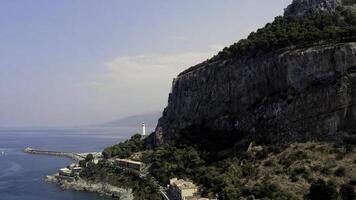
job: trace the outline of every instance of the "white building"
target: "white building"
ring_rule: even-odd
[[[142,126],[142,136],[146,136],[146,131],[145,124],[143,121]]]
[[[59,171],[59,175],[64,176],[69,176],[67,177],[71,176],[72,172],[70,169],[66,168],[61,168]]]
[[[174,179],[170,179],[170,187],[169,185],[170,190],[175,197],[176,199],[183,200],[197,199],[196,196],[198,192],[198,188],[195,184],[190,181],[185,180],[181,179],[173,178]]]

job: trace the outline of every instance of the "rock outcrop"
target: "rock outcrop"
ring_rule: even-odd
[[[169,97],[168,105],[159,121],[156,131],[153,136],[156,145],[169,141],[190,127],[195,126],[207,130],[225,132],[247,133],[251,135],[263,132],[273,134],[275,140],[283,140],[326,139],[334,138],[345,132],[352,133],[356,131],[356,43],[342,43],[271,53],[257,57],[238,59],[232,62],[217,58],[214,62],[209,62],[193,71],[178,76],[174,81],[172,91]]]
[[[322,11],[333,12],[337,9],[337,7],[344,5],[343,4],[342,0],[294,0],[291,5],[290,5],[285,9],[285,13],[283,13],[287,16],[302,16],[306,13],[312,11],[318,10]]]
[[[56,177],[58,176],[54,175],[52,176],[48,176],[44,179],[49,182],[52,182],[59,185],[62,189],[68,190],[85,191],[97,193],[97,194],[106,196],[111,197],[113,197],[124,200],[132,200],[134,199],[133,194],[131,189],[126,189],[113,186],[107,183],[101,182],[92,182],[79,178],[78,178],[74,181],[70,181],[63,179],[58,178]]]

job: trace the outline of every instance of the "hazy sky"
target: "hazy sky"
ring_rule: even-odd
[[[220,50],[244,37],[250,32],[272,20],[275,16],[283,14],[283,9],[293,0],[88,0],[0,0],[0,126],[64,126],[96,124],[130,115],[163,109],[166,105],[172,79],[181,71],[210,57]]]

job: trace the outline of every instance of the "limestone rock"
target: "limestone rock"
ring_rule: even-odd
[[[189,138],[185,141],[201,141],[199,137],[204,138],[204,134],[215,134],[208,142],[217,135],[224,134],[239,142],[232,145],[247,148],[243,140],[247,137],[251,139],[262,138],[271,142],[303,141],[312,139],[323,140],[339,139],[346,135],[353,135],[356,131],[356,44],[353,39],[348,42],[333,42],[315,43],[301,47],[293,46],[268,53],[228,58],[218,55],[183,72],[173,81],[171,93],[169,94],[168,103],[154,133],[147,138],[148,146],[157,145],[168,142],[175,142],[179,138]],[[346,6],[347,9],[355,7],[353,1],[337,0],[295,0],[285,11],[285,16],[302,16],[310,11],[319,11],[333,12],[340,6]],[[198,139],[189,136],[198,134]]]
[[[223,59],[216,59],[212,62],[208,62],[193,71],[179,75],[175,80],[169,98],[168,105],[158,123],[155,134],[151,136],[151,140],[157,145],[168,142],[182,131],[194,126],[211,131],[218,130],[222,132],[244,132],[253,135],[259,133],[268,133],[274,136],[270,140],[281,141],[298,141],[308,139],[330,139],[337,138],[343,133],[352,133],[356,131],[356,43],[347,43],[333,44],[271,53],[256,57],[242,58],[227,62]]]
[[[335,11],[337,7],[338,7],[343,5],[342,0],[293,0],[292,4],[287,7],[284,14],[286,16],[302,16],[306,13],[313,10],[313,11],[317,10],[331,12]]]

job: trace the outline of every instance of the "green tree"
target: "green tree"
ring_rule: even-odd
[[[150,173],[159,179],[162,183],[168,183],[170,178],[176,177],[196,179],[199,179],[203,172],[200,170],[203,165],[204,167],[204,161],[200,157],[199,153],[196,149],[192,147],[182,148],[178,148],[168,145],[164,145],[155,150],[155,151],[152,155],[152,165],[150,168]]]
[[[94,156],[92,154],[88,154],[85,159],[86,162],[88,162],[94,159]]]
[[[242,196],[242,192],[241,190],[242,186],[241,179],[243,173],[241,167],[235,162],[236,163],[232,163],[228,169],[228,170],[225,174],[224,173],[223,180],[224,187],[222,188],[221,197],[222,200],[231,200],[238,199]]]
[[[134,153],[141,151],[145,149],[144,142],[142,139],[142,136],[139,134],[134,134],[130,139],[118,144],[112,146],[105,149],[104,150],[102,153],[105,159],[106,158],[116,157],[123,158],[127,158],[131,156]]]

